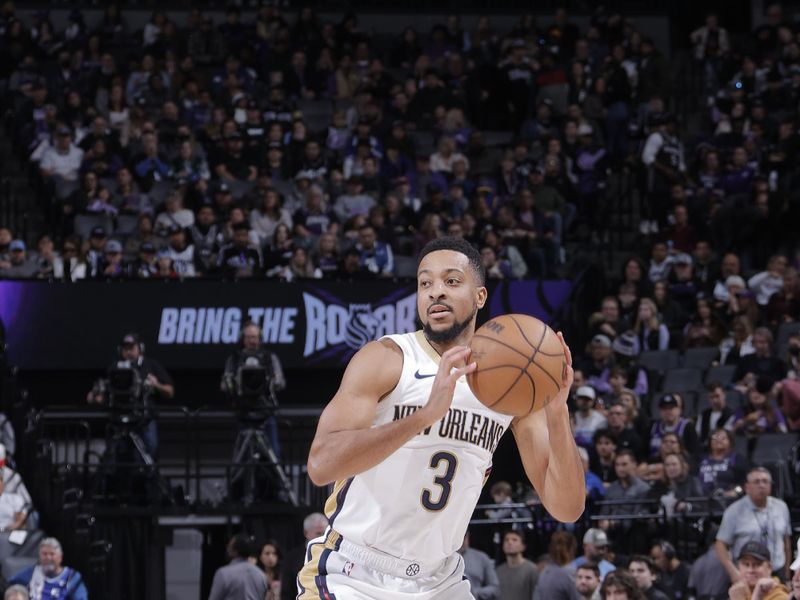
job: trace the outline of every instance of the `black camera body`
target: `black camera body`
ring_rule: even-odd
[[[278,405],[274,387],[275,380],[268,354],[261,352],[255,354],[243,353],[239,356],[235,372],[227,372],[224,379],[226,392],[228,396],[241,418],[248,420],[261,420],[273,414]]]
[[[98,381],[96,392],[106,395],[109,409],[113,420],[123,423],[135,423],[145,421],[148,415],[147,398],[152,393],[153,387],[141,374],[136,365],[126,360],[120,360],[108,370],[106,379]]]

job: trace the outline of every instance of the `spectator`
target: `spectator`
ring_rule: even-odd
[[[588,501],[600,500],[605,494],[605,485],[598,475],[590,471],[589,466],[590,461],[587,449],[583,447],[578,447],[578,452],[583,466],[585,483],[586,495]]]
[[[729,576],[717,557],[714,540],[712,541],[705,552],[696,559],[690,570],[688,584],[689,591],[697,598],[706,598],[710,600],[727,600],[727,591],[731,583]],[[710,532],[715,536],[715,526]]]
[[[74,282],[86,278],[87,268],[80,240],[73,236],[66,239],[62,248],[62,254],[64,266],[64,276],[65,280]]]
[[[686,171],[683,145],[677,135],[676,118],[669,112],[656,117],[656,128],[647,138],[642,153],[642,161],[648,172],[647,197],[648,212],[642,218],[640,230],[643,234],[655,233],[666,224],[671,187],[682,180]]]
[[[28,257],[25,243],[22,240],[16,239],[9,244],[9,256],[8,260],[0,260],[0,278],[17,279],[24,279],[33,278],[37,275],[39,268],[35,260]]]
[[[305,540],[303,544],[294,548],[287,552],[283,560],[280,579],[282,583],[281,590],[281,600],[295,600],[297,593],[296,578],[305,561],[307,543],[323,536],[328,525],[328,519],[322,513],[311,513],[303,520],[303,533]]]
[[[739,454],[735,451],[734,438],[731,432],[720,425],[710,436],[709,452],[701,461],[698,468],[698,475],[703,488],[703,492],[708,495],[721,493],[727,497],[735,497],[739,486],[744,483],[749,465],[746,457]]]
[[[652,544],[650,551],[650,557],[660,572],[658,586],[670,599],[681,600],[689,597],[688,592],[689,568],[679,557],[675,547],[667,541],[662,540]]]
[[[632,450],[638,459],[643,457],[644,451],[643,444],[641,438],[634,428],[631,422],[631,410],[619,402],[611,404],[606,413],[608,421],[608,430],[616,437],[619,448],[626,448]],[[615,367],[612,371],[611,381],[621,378],[624,371]],[[632,393],[628,391],[624,393]]]
[[[619,302],[615,296],[608,296],[602,299],[600,313],[594,313],[590,318],[589,324],[592,337],[599,334],[604,335],[612,341],[627,328],[625,323],[620,318]]]
[[[655,456],[660,448],[663,437],[666,433],[673,432],[680,436],[683,445],[690,455],[694,455],[698,447],[697,435],[693,423],[688,419],[682,416],[683,406],[683,399],[679,394],[675,393],[661,395],[658,405],[660,418],[654,421],[651,428],[648,445],[650,456]]]
[[[394,277],[394,259],[391,246],[382,241],[378,241],[374,227],[370,225],[364,225],[359,230],[359,240],[356,246],[360,253],[360,258],[362,266],[376,275],[385,278]]]
[[[297,246],[293,249],[290,261],[286,268],[283,270],[282,278],[288,281],[307,279],[322,279],[322,271],[314,265],[313,261],[304,247]]]
[[[261,545],[261,549],[258,556],[258,562],[257,566],[263,570],[267,578],[268,590],[265,600],[280,600],[282,583],[280,578],[281,570],[280,560],[281,556],[280,548],[275,540],[268,540]],[[291,587],[294,582],[287,582]]]
[[[182,194],[179,190],[175,189],[168,194],[165,203],[165,211],[158,215],[155,224],[155,231],[157,235],[165,236],[171,231],[174,226],[183,229],[191,227],[194,223],[194,214],[183,206],[183,198]]]
[[[372,197],[363,193],[363,183],[361,178],[356,175],[352,175],[347,180],[347,186],[346,193],[339,196],[336,201],[334,206],[334,210],[338,218],[343,222],[355,215],[360,215],[367,216],[370,210],[376,203]]]
[[[657,308],[654,302],[649,298],[642,298],[639,303],[636,321],[634,325],[634,329],[639,339],[641,351],[662,350],[666,350],[669,346],[670,337],[667,327],[660,320]]]
[[[600,600],[600,587],[601,585],[600,572],[597,566],[591,563],[586,563],[576,568],[575,586],[581,600]]]
[[[164,157],[160,154],[158,144],[159,142],[158,137],[154,129],[148,129],[143,131],[141,138],[141,153],[133,158],[132,164],[134,173],[139,183],[143,190],[149,191],[155,182],[159,182],[168,180],[170,172],[170,168],[168,163]]]
[[[756,382],[754,386],[747,390],[747,399],[744,405],[736,410],[727,427],[734,433],[744,434],[750,438],[755,438],[764,433],[784,433],[788,431],[786,421],[780,410],[774,403],[772,399],[772,387],[766,378],[760,377]]]
[[[617,438],[607,429],[601,429],[596,431],[593,437],[593,447],[594,451],[591,455],[590,462],[590,467],[591,471],[599,476],[606,488],[617,479],[615,465],[615,459],[618,446]]]
[[[589,528],[583,536],[583,546],[584,554],[573,560],[570,567],[578,568],[584,565],[592,565],[597,567],[599,575],[599,581],[603,580],[607,574],[615,570],[616,566],[605,558],[609,543],[607,535],[602,529],[594,528]]]
[[[698,347],[714,347],[719,346],[726,334],[726,327],[721,318],[715,313],[714,308],[709,298],[698,295],[695,305],[696,309],[689,322],[683,330],[683,349]]]
[[[784,283],[784,276],[787,269],[788,261],[786,257],[782,255],[773,255],[769,260],[766,270],[759,273],[753,276],[748,280],[747,285],[749,289],[756,293],[756,299],[759,306],[767,306],[771,297],[782,290]]]
[[[738,582],[744,575],[731,560],[731,556],[740,557],[747,542],[756,542],[767,547],[766,560],[772,564],[766,571],[782,574],[788,580],[791,543],[791,524],[788,507],[785,502],[772,496],[772,476],[765,467],[755,467],[748,472],[745,487],[745,496],[731,504],[724,512],[716,540],[716,550],[719,560],[725,568],[733,582]]]
[[[638,501],[644,498],[649,489],[648,485],[635,475],[637,465],[635,455],[629,450],[620,450],[616,455],[614,464],[617,480],[610,484],[606,492],[605,501],[627,501],[623,503],[602,506],[600,514],[607,517],[599,522],[599,527],[614,538],[617,547],[630,547],[638,541],[631,537],[632,522],[627,520],[623,521],[617,521],[612,518],[616,515],[637,514],[640,510],[640,505]]]
[[[80,573],[71,567],[63,566],[63,554],[61,544],[55,537],[43,538],[39,545],[38,560],[36,564],[21,571],[9,579],[8,584],[13,585],[22,585],[27,587],[31,600],[42,600],[46,599],[61,600],[88,600],[88,593]]]
[[[646,600],[670,600],[669,596],[655,586],[658,575],[657,568],[649,557],[642,555],[635,555],[629,560],[628,569],[635,580],[638,587]]]
[[[502,598],[511,600],[518,599],[525,599],[533,597],[539,577],[538,569],[531,561],[524,557],[526,547],[521,533],[514,531],[508,531],[503,536],[502,549],[506,559],[504,563],[500,564],[496,569]]]
[[[268,593],[267,576],[249,559],[256,558],[256,549],[251,539],[247,534],[239,533],[231,538],[226,547],[228,557],[230,564],[220,568],[215,573],[209,595],[209,600],[263,600]]]
[[[223,150],[219,155],[214,166],[214,171],[218,178],[229,183],[240,182],[254,182],[257,177],[256,161],[244,147],[242,135],[237,129],[226,135]]]
[[[767,328],[757,328],[753,334],[753,347],[755,352],[739,359],[734,379],[739,385],[746,386],[751,384],[761,376],[770,385],[785,378],[786,370],[785,363],[779,358],[772,355],[773,335]]]
[[[785,322],[794,322],[800,319],[800,278],[796,269],[792,267],[786,267],[783,277],[783,285],[781,290],[770,296],[766,311],[767,321],[771,327],[776,327]]]
[[[575,396],[575,400],[577,409],[573,416],[574,424],[573,434],[577,443],[582,446],[587,448],[591,446],[594,433],[598,430],[607,427],[607,421],[601,412],[595,409],[596,401],[596,391],[590,386],[583,386],[577,389]]]
[[[250,224],[253,231],[258,235],[261,247],[272,239],[275,228],[279,223],[283,223],[291,230],[293,226],[292,218],[288,211],[282,207],[282,199],[275,189],[267,189],[261,197],[260,205],[250,213]]]
[[[476,600],[500,600],[500,584],[494,563],[487,554],[479,550],[471,548],[469,542],[471,534],[467,530],[462,546],[459,551],[464,561],[464,574],[469,581],[472,594]]]
[[[233,237],[231,242],[220,249],[216,264],[224,278],[251,278],[260,275],[262,269],[261,256],[257,249],[250,244],[250,232],[249,225],[245,222],[235,224],[233,228]]]
[[[689,474],[689,467],[686,457],[679,453],[670,453],[663,458],[663,479],[653,484],[647,495],[648,499],[658,500],[660,504],[659,509],[663,507],[665,516],[669,519],[678,514],[692,511],[692,505],[687,499],[701,496],[703,492],[699,480],[695,477]]]
[[[707,387],[708,408],[704,409],[701,414],[697,416],[695,426],[699,445],[710,447],[709,442],[712,433],[720,428],[724,428],[728,423],[733,414],[733,410],[727,406],[727,396],[723,385],[719,382],[715,381],[710,383]]]
[[[673,263],[673,257],[669,254],[667,244],[662,241],[656,241],[651,248],[651,256],[648,274],[650,281],[654,284],[659,281],[667,279]]]
[[[574,535],[568,531],[560,530],[552,534],[548,547],[548,551],[551,561],[543,570],[539,576],[539,580],[533,595],[534,600],[578,600],[579,598],[572,572],[569,567],[571,562],[575,559],[576,547],[576,541]],[[530,598],[529,594],[507,595],[503,593],[503,600],[507,598]]]
[[[56,191],[61,182],[69,183],[77,181],[81,164],[85,153],[72,142],[72,132],[69,127],[61,126],[56,130],[55,144],[45,151],[39,164],[42,176],[53,181]]]
[[[729,600],[786,600],[789,596],[789,590],[782,584],[780,579],[772,576],[771,563],[771,553],[765,544],[757,541],[750,541],[743,545],[738,555],[737,563],[738,571],[741,575],[741,579],[735,580],[729,591]]]
[[[644,595],[638,586],[637,581],[627,570],[618,570],[608,575],[601,586],[601,596],[602,600],[646,600]]]
[[[196,259],[194,245],[188,242],[185,228],[173,224],[169,229],[169,235],[168,244],[164,250],[172,261],[174,269],[180,278],[194,278],[197,274],[195,269]]]
[[[27,588],[24,586],[19,584],[15,584],[8,587],[5,591],[4,596],[4,600],[29,600],[30,597]]]

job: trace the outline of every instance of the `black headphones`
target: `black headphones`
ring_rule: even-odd
[[[128,332],[123,336],[121,344],[117,346],[117,352],[119,357],[122,358],[122,350],[125,345],[134,345],[138,346],[140,357],[140,362],[142,357],[143,357],[145,353],[145,345],[140,339],[139,335],[134,332]]]
[[[666,559],[671,560],[675,558],[677,554],[675,547],[669,542],[665,540],[659,540],[658,542],[664,555]]]

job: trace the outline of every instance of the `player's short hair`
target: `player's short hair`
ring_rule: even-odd
[[[576,572],[580,570],[588,570],[594,573],[596,577],[600,578],[600,570],[597,564],[592,562],[588,562],[580,565],[576,568]]]
[[[482,286],[485,285],[486,276],[481,256],[477,249],[464,239],[458,237],[446,236],[439,238],[433,239],[424,246],[418,257],[418,267],[425,256],[433,252],[443,250],[449,250],[463,254],[468,258],[470,265],[473,269],[478,285]]]

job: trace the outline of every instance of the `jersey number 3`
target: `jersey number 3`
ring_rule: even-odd
[[[421,502],[424,508],[431,511],[439,511],[444,509],[447,505],[452,489],[452,481],[455,475],[458,462],[456,456],[449,452],[440,451],[435,453],[431,458],[429,465],[431,469],[435,471],[440,469],[443,462],[446,464],[443,475],[436,475],[433,483],[441,487],[438,499],[434,501],[432,491],[426,488],[422,490],[421,498]]]

